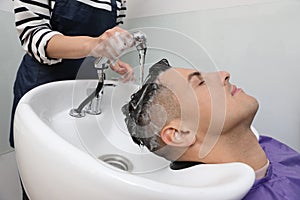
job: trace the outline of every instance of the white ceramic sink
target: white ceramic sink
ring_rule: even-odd
[[[217,199],[241,199],[247,192],[254,182],[254,172],[249,166],[239,163],[234,163],[214,165],[200,165],[182,170],[173,171],[168,168],[169,162],[134,144],[126,130],[123,116],[120,108],[128,99],[128,95],[136,88],[131,85],[118,85],[117,82],[107,81],[104,90],[102,105],[102,114],[97,116],[87,115],[83,118],[75,118],[68,115],[70,109],[77,106],[87,95],[87,88],[95,88],[97,80],[77,80],[75,81],[65,81],[50,83],[36,88],[27,93],[21,100],[17,108],[14,127],[17,164],[25,189],[32,200],[110,200],[136,200],[144,199],[148,200]],[[109,164],[102,160],[106,159]]]

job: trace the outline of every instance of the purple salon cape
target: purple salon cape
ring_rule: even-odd
[[[261,146],[264,150],[270,162],[269,168],[265,177],[256,181],[243,200],[300,200],[300,154],[292,149],[286,145],[272,138],[264,136],[260,136],[259,142]]]

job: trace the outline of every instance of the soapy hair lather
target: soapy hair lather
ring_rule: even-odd
[[[157,127],[151,120],[150,115],[150,108],[155,96],[163,86],[159,85],[156,80],[161,73],[171,68],[168,61],[166,59],[162,59],[151,67],[149,70],[149,73],[141,89],[132,95],[130,101],[122,107],[122,111],[125,116],[125,121],[128,130],[133,140],[136,144],[146,146],[150,151],[154,151],[158,149],[160,145],[158,140],[161,127]]]

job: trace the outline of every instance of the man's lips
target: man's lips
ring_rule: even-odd
[[[235,85],[232,85],[231,95],[233,96],[236,95],[240,90],[241,92],[241,89],[236,87]]]

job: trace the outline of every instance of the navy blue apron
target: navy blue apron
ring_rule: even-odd
[[[19,67],[14,85],[14,99],[11,117],[10,138],[10,144],[14,149],[13,130],[13,123],[16,106],[23,95],[30,90],[40,85],[54,81],[67,80],[72,80],[76,78],[96,78],[97,76],[95,69],[93,68],[92,59],[63,59],[62,62],[50,66],[41,64],[34,58],[27,54],[25,54]],[[116,0],[111,0],[112,7],[112,11],[108,11],[96,8],[74,0],[56,0],[56,2],[52,14],[50,22],[53,30],[58,31],[68,36],[83,36],[81,35],[96,37],[100,35],[107,30],[116,26],[117,10]],[[91,73],[95,77],[88,77]],[[77,74],[81,74],[82,77],[78,77]]]

